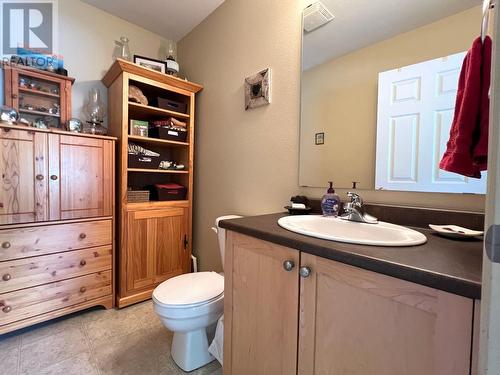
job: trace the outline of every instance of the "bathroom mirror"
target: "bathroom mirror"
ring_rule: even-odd
[[[480,0],[402,0],[352,1],[322,0],[321,4],[315,3],[304,11],[302,61],[299,186],[324,188],[331,179],[337,188],[381,189],[392,190],[484,193],[486,177],[476,180],[441,171],[436,166],[444,151],[452,119],[456,88],[464,53],[480,33],[482,14]],[[394,122],[389,134],[377,133],[377,122],[388,120],[394,113],[387,109],[386,101],[408,101],[436,97],[439,93],[446,94],[446,99],[439,108],[418,108],[408,107],[398,123]],[[402,183],[380,183],[381,170],[391,170],[393,182],[400,178]],[[425,86],[423,72],[427,74],[434,68],[433,84]],[[422,182],[422,168],[429,172],[427,178],[439,184]],[[328,23],[317,27],[321,18]],[[328,11],[334,18],[329,22]],[[420,134],[424,128],[427,135]]]

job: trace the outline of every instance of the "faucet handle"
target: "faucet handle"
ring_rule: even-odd
[[[358,194],[353,192],[348,192],[347,194],[348,196],[351,200],[350,204],[355,205],[361,206],[363,205],[363,201],[362,197]]]

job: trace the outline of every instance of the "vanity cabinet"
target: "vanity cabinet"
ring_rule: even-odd
[[[233,232],[228,232],[225,265],[225,302],[224,375],[279,374],[318,375],[323,374],[348,375],[469,375],[471,368],[471,357],[477,348],[472,349],[474,300],[301,252]]]

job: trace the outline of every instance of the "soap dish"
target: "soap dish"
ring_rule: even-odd
[[[307,215],[313,209],[307,205],[306,208],[294,208],[291,206],[285,206],[284,208],[288,210],[291,216],[292,215]]]
[[[429,224],[430,228],[439,234],[446,237],[458,239],[471,238],[477,237],[482,235],[485,233],[482,231],[477,231],[455,225],[437,225]]]

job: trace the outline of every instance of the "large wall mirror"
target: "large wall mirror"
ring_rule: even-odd
[[[388,0],[366,1],[320,0],[322,4],[335,18],[316,29],[314,17],[304,22],[303,48],[301,94],[300,161],[299,184],[306,187],[324,187],[331,179],[338,188],[376,189],[410,191],[472,193],[485,194],[486,174],[480,179],[471,179],[439,170],[438,163],[445,149],[453,117],[458,79],[463,59],[472,42],[480,34],[482,14],[480,0]],[[313,2],[314,10],[321,5]]]

